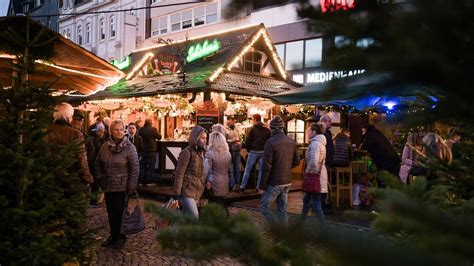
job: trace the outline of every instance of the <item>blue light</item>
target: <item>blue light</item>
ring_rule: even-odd
[[[386,107],[390,110],[392,110],[395,105],[397,105],[397,103],[392,101],[389,101],[382,104],[382,105]]]
[[[438,102],[439,100],[434,96],[429,96],[430,99],[434,102]]]

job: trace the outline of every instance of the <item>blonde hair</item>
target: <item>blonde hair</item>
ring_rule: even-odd
[[[56,106],[53,115],[54,121],[63,120],[68,121],[66,122],[71,122],[74,112],[74,108],[68,103],[64,102],[57,105]]]
[[[112,121],[109,128],[109,134],[112,135],[112,128],[116,126],[118,124],[120,124],[125,131],[125,124],[122,120],[118,119],[116,119]]]
[[[229,151],[229,148],[225,138],[224,135],[218,132],[211,132],[209,136],[209,149],[212,149],[218,152]]]
[[[452,159],[452,153],[451,151],[444,141],[438,134],[434,133],[427,133],[423,138],[423,142],[425,146],[429,153],[433,155],[438,157],[440,159],[449,163],[451,163]]]

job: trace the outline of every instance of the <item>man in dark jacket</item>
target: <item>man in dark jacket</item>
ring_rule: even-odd
[[[262,187],[266,183],[266,189],[261,201],[261,211],[269,223],[274,223],[275,219],[269,207],[277,200],[277,204],[279,215],[281,225],[287,225],[287,200],[292,181],[292,169],[299,164],[300,158],[296,142],[292,139],[283,133],[284,123],[280,116],[276,116],[271,120],[270,125],[272,136],[265,144],[263,159],[263,183],[258,185]]]
[[[384,170],[398,176],[400,164],[400,159],[397,153],[388,140],[383,134],[372,125],[366,125],[362,127],[363,140],[361,148],[368,151],[373,161],[376,166],[378,171]],[[385,184],[381,181],[377,173],[377,182],[379,187],[385,187]]]
[[[136,148],[137,153],[139,160],[140,160],[142,156],[143,146],[143,141],[141,137],[137,134],[137,128],[135,124],[136,123],[131,122],[133,123],[129,123],[127,130],[127,136],[130,142],[134,144]]]
[[[327,114],[325,114],[321,116],[320,121],[323,125],[324,127],[324,134],[326,138],[327,143],[326,146],[326,165],[328,169],[332,164],[334,156],[334,146],[332,133],[330,129],[332,125],[332,121],[331,117]]]
[[[261,121],[261,117],[259,114],[253,115],[253,122],[254,124],[246,136],[245,147],[248,151],[248,155],[243,177],[240,187],[240,192],[243,192],[247,185],[251,171],[258,160],[258,176],[256,184],[256,189],[258,193],[259,189],[258,185],[261,181],[262,175],[262,162],[265,143],[271,136],[271,133],[269,129],[265,127]]]
[[[142,139],[143,145],[142,158],[140,162],[140,180],[143,185],[148,185],[151,180],[153,179],[153,175],[155,167],[157,147],[157,141],[161,140],[161,136],[158,132],[157,129],[152,126],[152,119],[146,119],[143,127],[139,129],[138,134]]]

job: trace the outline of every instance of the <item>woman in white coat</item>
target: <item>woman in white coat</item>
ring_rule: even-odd
[[[312,174],[319,174],[319,185],[316,193],[305,193],[303,200],[302,219],[305,219],[311,207],[316,213],[317,218],[320,223],[324,223],[324,215],[321,203],[321,199],[328,191],[328,173],[325,165],[326,149],[326,138],[323,133],[323,125],[319,123],[313,123],[309,130],[309,139],[310,143],[306,155],[306,165],[305,174],[309,173]]]

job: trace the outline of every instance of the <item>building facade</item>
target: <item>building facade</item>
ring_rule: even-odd
[[[144,21],[145,13],[144,9],[137,9],[145,6],[145,0],[59,0],[59,11],[61,15],[58,20],[59,24],[59,32],[77,44],[94,53],[100,57],[110,62],[114,60],[118,61],[131,52],[143,41],[145,34],[145,26]]]
[[[58,14],[58,0],[34,0],[29,1],[21,0],[10,0],[9,5],[7,12],[7,16],[13,16],[23,14],[28,14],[32,16],[35,20],[44,25],[57,32],[58,30],[57,18],[56,14]]]
[[[275,5],[270,3],[273,1],[264,1],[258,6],[252,6],[242,11],[232,20],[224,19],[224,13],[229,6],[229,0],[218,0],[205,2],[197,4],[176,6],[164,8],[152,8],[156,6],[186,1],[166,0],[150,0],[151,9],[146,19],[147,28],[146,33],[147,37],[141,47],[148,47],[172,40],[180,40],[250,25],[262,23],[266,26],[281,59],[292,80],[302,84],[311,84],[363,73],[364,69],[357,69],[350,71],[343,71],[335,69],[322,69],[325,51],[338,42],[337,38],[324,36],[317,32],[309,32],[305,21],[299,18],[297,14],[298,3],[292,3],[284,5]],[[322,1],[313,1],[313,5],[320,5]]]

